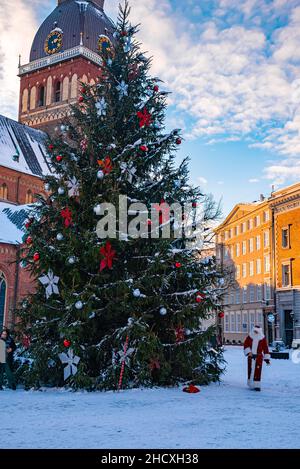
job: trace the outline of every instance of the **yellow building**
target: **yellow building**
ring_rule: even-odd
[[[263,327],[269,342],[282,342],[289,346],[295,347],[300,346],[300,182],[286,188],[273,192],[269,198],[261,197],[260,201],[246,204],[237,204],[220,226],[216,230],[216,253],[220,263],[226,268],[232,268],[235,277],[235,281],[223,301],[225,314],[222,324],[224,339],[226,343],[242,343],[246,335],[256,323]]]
[[[290,346],[291,345],[295,347],[300,346],[300,182],[279,191],[273,192],[270,202],[270,207],[274,215],[274,256],[276,291],[276,310],[278,319],[276,322],[276,340],[281,341]]]
[[[261,325],[267,331],[269,340],[273,341],[273,327],[268,320],[269,315],[274,312],[274,282],[272,256],[273,245],[272,240],[272,215],[268,200],[262,197],[259,202],[236,205],[224,221],[216,230],[216,243],[217,257],[225,268],[234,268],[235,281],[224,299],[224,309],[223,330],[225,343],[242,343],[247,334],[255,324]]]

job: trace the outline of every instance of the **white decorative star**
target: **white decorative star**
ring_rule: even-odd
[[[79,196],[79,184],[78,180],[74,177],[68,181],[68,193],[69,197],[74,197]]]
[[[76,356],[74,356],[74,353],[72,349],[69,349],[67,354],[64,352],[59,354],[59,357],[62,363],[67,365],[64,369],[64,380],[66,381],[69,377],[73,375],[73,376],[77,374],[78,368],[77,370],[77,366],[80,361],[80,357]]]
[[[121,100],[124,96],[128,96],[128,85],[124,82],[126,81],[122,80],[117,87],[118,92],[119,90],[119,96]]]
[[[106,114],[107,104],[104,97],[102,97],[95,105],[95,106],[97,110],[97,115],[100,116],[105,116]]]
[[[48,273],[38,279],[45,287],[46,285],[46,296],[47,300],[52,294],[59,294],[59,290],[57,286],[60,277],[54,276],[53,272],[49,269]]]

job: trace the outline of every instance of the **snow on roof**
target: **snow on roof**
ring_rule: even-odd
[[[28,218],[29,214],[32,210],[32,205],[21,205],[17,206],[9,203],[0,202],[0,243],[15,244],[21,244],[25,231],[25,220]]]
[[[47,161],[45,145],[45,140],[47,136],[44,132],[29,127],[19,123],[4,116],[0,115],[0,165],[20,172],[40,177],[51,172]]]

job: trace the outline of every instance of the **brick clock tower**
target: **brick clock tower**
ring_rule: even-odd
[[[113,39],[113,24],[103,11],[104,0],[57,0],[57,5],[53,12],[47,17],[37,32],[32,44],[29,63],[25,65],[19,65],[20,88],[19,121],[24,124],[47,132],[52,135],[62,118],[70,113],[70,105],[77,100],[79,83],[83,82],[93,84],[98,80],[100,73],[101,58],[99,53],[104,48],[110,46]]]

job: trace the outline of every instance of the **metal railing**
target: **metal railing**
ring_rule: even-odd
[[[20,76],[38,69],[50,66],[52,65],[75,57],[82,56],[90,60],[98,65],[102,65],[102,59],[98,54],[83,46],[77,46],[60,53],[54,54],[53,56],[45,57],[31,62],[25,65],[19,65],[19,76]]]

